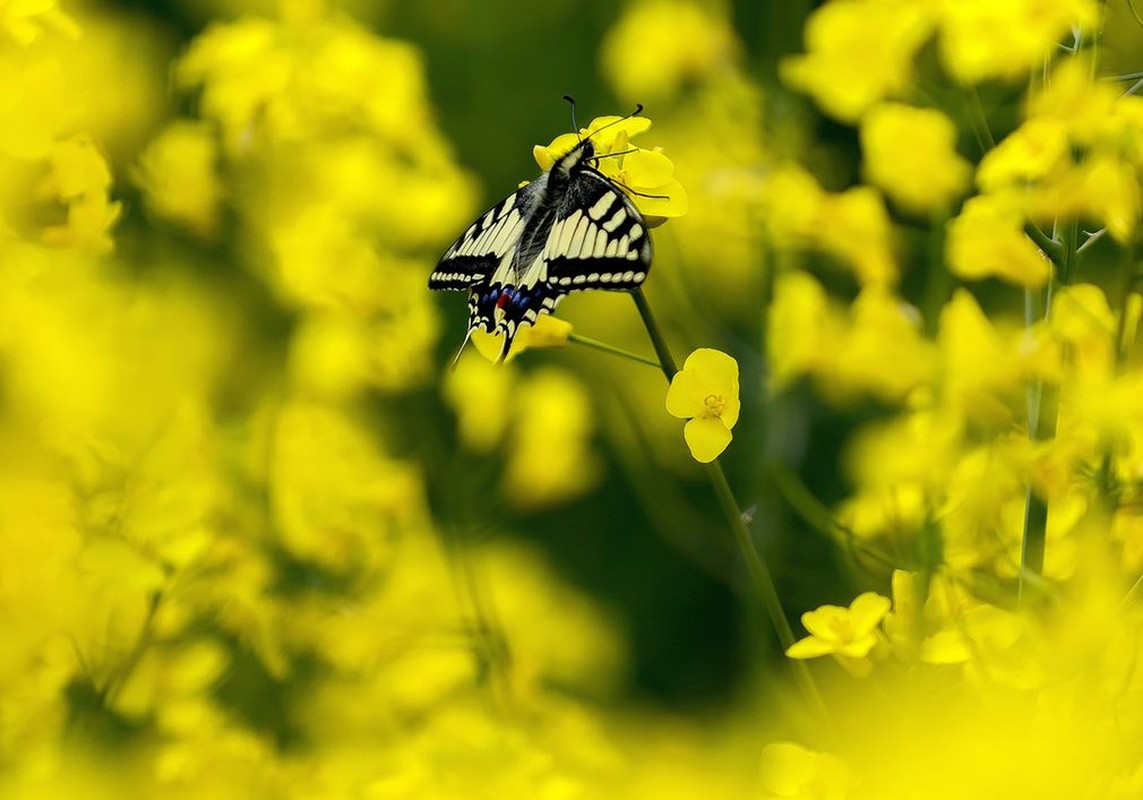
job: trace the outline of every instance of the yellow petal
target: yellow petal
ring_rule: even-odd
[[[652,126],[649,118],[638,116],[625,118],[614,115],[595,118],[584,132],[585,137],[591,137],[597,151],[603,153],[610,152],[613,145],[622,140],[625,144],[627,140],[648,130]]]
[[[834,648],[831,643],[824,641],[813,636],[808,636],[790,646],[786,652],[787,657],[799,659],[805,659],[823,656],[832,653]]]
[[[691,353],[684,364],[684,371],[693,373],[703,388],[703,394],[720,394],[737,398],[739,389],[738,378],[738,365],[736,360],[722,351],[709,348],[699,348]]]
[[[667,184],[674,176],[674,166],[670,159],[660,152],[653,150],[639,149],[623,157],[622,168],[630,180],[632,188],[641,187],[658,187]]]
[[[891,607],[891,600],[874,592],[865,592],[854,599],[850,607],[851,622],[854,638],[859,638],[864,636],[872,630],[884,617]]]
[[[732,438],[731,432],[720,419],[692,419],[685,424],[684,431],[684,438],[694,458],[701,463],[708,463],[712,461],[725,450]]]
[[[672,379],[666,398],[666,410],[673,416],[683,419],[700,416],[705,408],[703,401],[705,390],[697,381],[695,373],[685,369],[675,374]]]
[[[689,199],[685,189],[678,180],[673,178],[666,183],[660,186],[641,188],[642,195],[629,195],[638,209],[646,217],[657,217],[670,218],[682,216],[689,210]]]

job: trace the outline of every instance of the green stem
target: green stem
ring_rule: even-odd
[[[1025,232],[1033,241],[1049,258],[1056,267],[1057,272],[1062,271],[1064,264],[1064,251],[1062,243],[1048,236],[1034,223],[1028,222],[1024,228]]]
[[[870,557],[891,569],[896,566],[896,562],[883,551],[860,540],[854,532],[838,521],[813,493],[806,486],[799,477],[784,465],[776,464],[769,469],[770,478],[784,500],[797,515],[814,530],[833,541],[836,534],[841,534],[849,547]]]
[[[966,103],[974,132],[983,153],[991,151],[996,145],[995,138],[992,133],[981,101],[975,89],[969,91]]]
[[[707,465],[707,474],[734,537],[737,548],[746,565],[753,588],[764,607],[784,652],[797,640],[786,616],[769,570],[758,551],[720,464],[716,459]],[[637,288],[632,294],[645,327],[660,361],[659,366],[669,382],[678,371],[665,339],[641,290]],[[797,683],[827,726],[829,718],[824,701],[805,663],[801,660],[789,659]]]
[[[928,242],[926,282],[921,303],[922,322],[925,336],[934,339],[938,330],[940,314],[953,289],[953,281],[944,256],[948,213],[944,212],[934,219]]]
[[[568,336],[570,341],[639,363],[656,368],[660,368],[660,363],[655,360],[632,353],[596,340],[573,333]]]
[[[1047,501],[1037,493],[1034,487],[1030,485],[1026,488],[1025,507],[1021,549],[1021,572],[1019,580],[1019,597],[1023,602],[1035,586],[1036,580],[1042,576],[1046,549],[1046,531],[1048,519]],[[1057,426],[1059,389],[1038,380],[1033,392],[1028,421],[1030,437],[1036,442],[1045,442],[1054,438]],[[1059,285],[1068,285],[1073,279],[1077,261],[1078,222],[1071,221],[1063,233],[1063,263],[1059,273]],[[1045,320],[1050,314],[1056,281],[1051,281],[1048,286],[1043,313]]]
[[[658,358],[658,365],[669,382],[671,381],[678,370],[661,330],[656,322],[641,288],[637,288],[631,293]]]

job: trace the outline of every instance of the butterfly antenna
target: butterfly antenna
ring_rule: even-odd
[[[561,97],[570,104],[573,127],[573,129],[576,133],[582,142],[582,137],[579,137],[579,128],[576,121],[576,103],[575,98],[568,94],[565,94]]]
[[[590,138],[613,126],[633,117],[641,114],[644,108],[643,104],[637,103],[634,111],[601,127],[590,134],[587,138]]]

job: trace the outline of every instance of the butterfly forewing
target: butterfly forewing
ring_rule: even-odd
[[[429,288],[437,290],[463,290],[488,282],[506,253],[514,250],[527,223],[526,205],[530,187],[524,187],[489,209],[474,222],[443,255],[429,279]]]

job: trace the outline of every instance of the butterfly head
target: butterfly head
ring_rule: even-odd
[[[580,165],[588,162],[594,157],[595,149],[590,139],[585,138],[579,142],[555,162],[552,169],[568,175]]]

